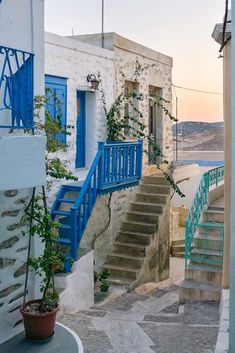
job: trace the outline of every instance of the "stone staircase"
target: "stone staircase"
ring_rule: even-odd
[[[221,294],[222,267],[223,261],[223,239],[222,235],[223,229],[224,211],[223,207],[217,207],[209,206],[207,210],[204,211],[203,216],[203,220],[194,239],[193,246],[191,252],[191,257],[189,265],[185,269],[185,278],[180,287],[180,302],[191,301],[219,301]]]
[[[135,199],[131,204],[125,220],[122,225],[114,244],[113,252],[108,256],[106,264],[102,267],[109,271],[111,275],[111,281],[121,284],[127,284],[132,288],[142,283],[165,279],[169,273],[169,259],[170,213],[169,200],[171,188],[164,176],[160,174],[149,176],[145,176],[142,181],[136,194]]]
[[[185,256],[185,240],[183,239],[180,239],[172,241],[171,248],[171,256],[174,257],[184,258]]]

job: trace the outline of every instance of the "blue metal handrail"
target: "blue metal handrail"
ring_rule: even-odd
[[[189,210],[185,223],[185,265],[187,266],[189,263],[192,245],[194,237],[204,210],[206,204],[208,204],[208,194],[211,186],[217,186],[220,181],[224,180],[224,165],[216,168],[212,169],[205,173],[203,175],[199,184],[192,204]]]
[[[77,256],[77,250],[79,246],[83,233],[85,229],[94,204],[95,204],[98,192],[98,182],[99,164],[101,160],[102,152],[98,151],[89,171],[80,191],[79,195],[74,205],[71,209],[71,229],[72,233],[71,246],[71,255],[75,260]]]
[[[99,142],[98,151],[82,186],[79,192],[79,194],[73,206],[70,210],[71,242],[71,248],[70,255],[75,261],[77,258],[77,251],[79,247],[81,239],[85,229],[98,195],[101,194],[132,186],[137,185],[142,176],[142,141],[136,141],[132,142],[108,143]],[[66,271],[70,271],[70,263],[66,261],[65,268]],[[58,193],[57,198],[60,198],[60,193]],[[55,206],[51,207],[54,211]],[[54,204],[58,202],[56,200]]]
[[[34,95],[33,88],[33,76],[34,56],[32,53],[3,46],[0,46],[0,128],[19,129],[33,129],[34,125],[33,120],[33,99]]]

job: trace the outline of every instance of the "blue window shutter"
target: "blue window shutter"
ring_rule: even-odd
[[[45,87],[50,90],[47,94],[48,100],[46,106],[47,111],[49,112],[51,116],[55,119],[60,115],[61,128],[65,128],[67,124],[67,79],[54,76],[46,75],[45,80]],[[59,133],[55,135],[55,139],[61,143],[66,144],[66,133]],[[56,101],[57,100],[59,101],[59,106]]]

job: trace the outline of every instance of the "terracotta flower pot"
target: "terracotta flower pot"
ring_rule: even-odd
[[[23,321],[27,338],[34,340],[46,340],[52,337],[54,332],[55,323],[56,317],[56,315],[59,309],[59,305],[54,309],[52,311],[38,314],[36,314],[25,311],[25,307],[26,307],[33,303],[37,303],[41,301],[39,300],[31,300],[25,304],[25,306],[22,305],[20,308],[20,311],[23,317]]]

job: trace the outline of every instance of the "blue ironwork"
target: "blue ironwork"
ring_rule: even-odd
[[[193,202],[187,216],[185,223],[185,263],[187,267],[191,258],[191,252],[193,244],[195,237],[196,231],[200,223],[201,218],[206,205],[208,204],[208,195],[209,191],[212,186],[217,186],[219,182],[224,181],[224,165],[210,170],[203,174],[195,195]]]
[[[101,169],[100,174],[99,184],[99,188],[103,193],[106,189],[110,190],[113,186],[116,190],[117,185],[125,185],[130,183],[138,182],[141,177],[142,165],[142,139],[134,142],[125,142],[99,143],[99,149],[102,153]]]
[[[142,141],[137,141],[133,142],[107,143],[100,142],[97,153],[83,184],[63,185],[59,191],[56,199],[52,207],[51,213],[53,217],[60,217],[58,221],[62,224],[59,230],[59,235],[58,242],[63,245],[68,247],[69,249],[66,255],[65,266],[65,272],[70,271],[70,258],[77,259],[77,252],[80,242],[98,195],[133,186],[138,184],[141,178],[142,172]],[[70,205],[68,210],[61,210],[61,204]],[[75,197],[73,198],[66,196],[71,191]]]
[[[27,52],[6,47],[0,45],[0,128],[19,129],[33,129],[34,125],[33,118],[33,101],[34,97],[33,90],[33,67],[34,55]]]

